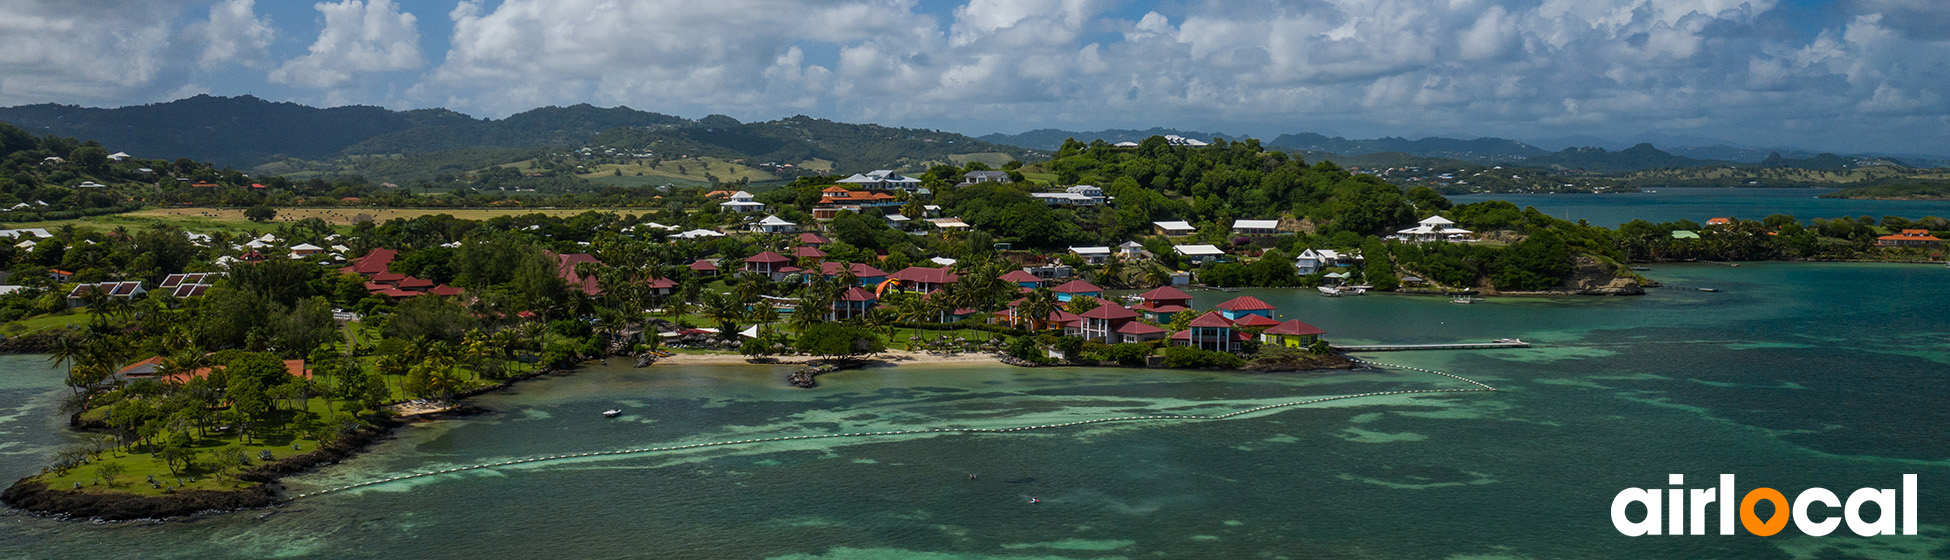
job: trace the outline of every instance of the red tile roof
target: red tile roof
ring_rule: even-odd
[[[690,269],[701,272],[706,271],[714,271],[718,270],[718,267],[709,261],[699,260],[688,265]]]
[[[791,259],[783,255],[773,251],[765,251],[745,259],[746,263],[779,263],[790,262]]]
[[[1164,286],[1152,290],[1139,295],[1138,298],[1148,302],[1165,301],[1184,301],[1191,300],[1192,296],[1183,291],[1170,286]]]
[[[1138,317],[1136,313],[1115,303],[1107,302],[1079,315],[1084,318],[1106,320],[1111,321],[1132,319]]]
[[[1102,293],[1102,288],[1083,280],[1073,280],[1053,288],[1053,291],[1059,293]]]
[[[667,289],[677,287],[679,284],[673,280],[666,278],[656,278],[647,283],[647,287],[653,289]]]
[[[1324,330],[1298,320],[1290,320],[1274,327],[1270,328],[1263,332],[1265,334],[1302,336],[1325,334]]]
[[[1132,321],[1117,329],[1116,332],[1124,334],[1139,335],[1161,333],[1165,332],[1165,329],[1145,323],[1137,321]]]
[[[558,261],[558,276],[569,283],[573,287],[579,289],[589,295],[597,295],[602,292],[595,276],[582,276],[576,269],[578,264],[585,263],[603,264],[591,254],[582,253],[555,255]]]
[[[855,263],[824,262],[820,264],[821,274],[827,276],[838,276],[844,268],[849,269],[856,278],[886,277],[887,273],[877,268],[865,264]]]
[[[1035,275],[1023,270],[1015,270],[1000,277],[999,280],[1015,283],[1030,282],[1039,283],[1044,281]]]
[[[341,272],[363,274],[368,276],[385,272],[390,264],[397,257],[398,251],[384,248],[373,250],[356,261],[350,266],[341,269]]]
[[[409,277],[403,273],[383,272],[372,276],[371,281],[384,284],[393,284],[404,280]]]
[[[1281,324],[1279,321],[1256,314],[1246,314],[1235,321],[1235,325],[1242,327],[1251,327],[1255,328],[1262,327],[1269,327]]]
[[[1250,296],[1242,296],[1218,305],[1218,309],[1234,311],[1272,310],[1276,307],[1274,307],[1257,298]]]
[[[463,289],[442,284],[429,289],[426,293],[438,296],[457,296],[463,294]]]
[[[877,299],[874,293],[859,287],[854,287],[844,292],[838,299],[842,301],[876,301]]]
[[[934,268],[915,266],[911,266],[891,275],[890,278],[910,282],[942,284],[954,283],[960,279],[958,275],[945,268]]]
[[[829,240],[818,234],[809,232],[807,233],[802,233],[797,237],[797,241],[804,244],[816,246],[829,243]]]
[[[398,287],[403,290],[413,291],[416,289],[425,289],[433,287],[436,284],[431,280],[418,278],[409,276],[399,282]]]
[[[793,249],[794,257],[801,258],[822,258],[827,256],[826,253],[814,247],[807,246],[804,246]]]
[[[1233,323],[1225,318],[1217,312],[1209,312],[1204,315],[1192,321],[1188,326],[1195,327],[1202,327],[1229,328],[1233,327]]]

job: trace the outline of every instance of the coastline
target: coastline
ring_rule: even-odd
[[[890,365],[911,365],[1001,363],[994,355],[983,353],[961,353],[945,355],[901,350],[889,350],[859,359],[884,362]],[[758,364],[748,361],[749,356],[733,353],[679,353],[669,357],[657,359],[651,368],[664,365],[806,365],[821,358],[806,356],[776,357],[776,361]]]

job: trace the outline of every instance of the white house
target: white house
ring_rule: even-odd
[[[1081,195],[1095,199],[1100,203],[1107,198],[1100,188],[1092,185],[1075,185],[1065,189],[1065,192]]]
[[[973,228],[959,218],[937,218],[929,221],[938,229],[965,230]]]
[[[1196,228],[1186,221],[1158,221],[1153,223],[1155,228],[1160,235],[1172,237],[1192,235],[1195,232]]]
[[[290,258],[296,259],[316,255],[326,250],[322,247],[306,243],[294,246],[290,248]]]
[[[1244,235],[1269,234],[1278,234],[1279,220],[1256,220],[1238,219],[1232,226],[1232,233]]]
[[[964,174],[964,182],[971,184],[984,183],[990,182],[997,183],[1007,183],[1011,182],[1009,175],[1006,171],[992,171],[971,171]]]
[[[883,190],[913,190],[919,188],[921,183],[920,179],[904,176],[895,171],[882,169],[873,171],[863,174],[855,174],[846,178],[835,181],[841,184],[857,186],[861,188]]]
[[[128,159],[132,157],[131,155],[124,152],[117,152],[106,157],[113,161],[120,162]]]
[[[1121,256],[1127,259],[1139,258],[1143,255],[1144,249],[1143,245],[1134,241],[1127,241],[1117,246]]]
[[[695,229],[675,235],[677,237],[687,239],[713,238],[720,237],[724,237],[725,234],[716,231],[705,229]]]
[[[1103,199],[1068,191],[1064,192],[1046,193],[1029,193],[1034,197],[1051,206],[1094,206],[1101,203]]]
[[[1300,275],[1308,275],[1316,273],[1326,268],[1334,266],[1339,262],[1340,256],[1336,251],[1321,249],[1307,249],[1298,256],[1295,261],[1296,272]]]
[[[1114,143],[1112,147],[1123,148],[1135,148],[1140,146],[1140,144],[1136,142],[1128,141]]]
[[[1200,264],[1217,259],[1226,253],[1215,245],[1203,244],[1201,245],[1175,245],[1173,251],[1195,264]]]
[[[1420,221],[1416,227],[1398,231],[1395,237],[1403,240],[1419,242],[1452,241],[1459,241],[1466,240],[1472,231],[1453,227],[1455,223],[1439,216],[1431,216]]]
[[[773,233],[778,234],[789,233],[793,233],[797,231],[797,226],[793,223],[774,216],[768,216],[752,226],[752,231],[760,233]]]
[[[756,202],[752,194],[745,191],[739,191],[730,195],[729,200],[720,204],[725,210],[740,213],[746,213],[762,211],[764,208],[764,204]]]
[[[1101,264],[1107,261],[1111,254],[1111,248],[1106,246],[1088,246],[1084,247],[1069,247],[1072,253],[1077,255],[1089,264]]]

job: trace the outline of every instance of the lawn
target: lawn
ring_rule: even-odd
[[[740,179],[756,182],[776,180],[776,175],[738,163],[711,157],[700,157],[691,159],[667,160],[652,164],[646,161],[623,164],[603,164],[580,176],[587,179],[608,178],[612,180],[620,180],[628,178],[642,179],[653,184],[660,184],[665,181],[684,180],[695,183],[709,184],[708,174],[716,177],[720,182],[734,182]]]
[[[0,327],[0,331],[10,335],[17,335],[31,333],[52,328],[85,325],[89,319],[86,313],[76,309],[71,309],[59,312],[23,319],[7,323]]]
[[[1057,174],[1053,173],[1031,173],[1025,172],[1024,175],[1026,182],[1039,183],[1045,186],[1052,185],[1056,182]]]

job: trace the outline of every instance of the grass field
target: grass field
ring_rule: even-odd
[[[593,171],[579,175],[588,179],[607,177],[619,179],[641,175],[643,179],[659,178],[688,180],[708,183],[707,174],[717,177],[721,182],[734,182],[740,179],[746,179],[753,182],[776,180],[776,176],[768,172],[741,164],[710,157],[662,161],[653,165],[647,162],[640,162],[624,164],[604,164],[596,166]]]
[[[1015,158],[1009,154],[1000,152],[983,152],[985,153],[955,154],[948,156],[952,163],[959,166],[963,166],[972,161],[980,161],[994,168],[998,168]]]

